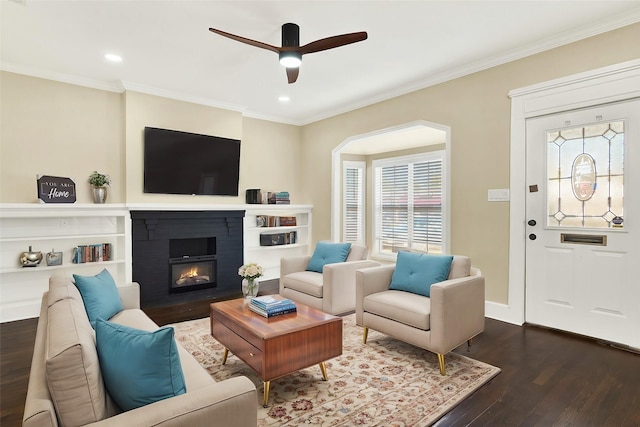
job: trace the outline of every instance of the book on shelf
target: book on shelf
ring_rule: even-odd
[[[267,203],[270,204],[290,204],[290,199],[289,192],[285,191],[280,191],[282,192],[268,192],[267,195]]]
[[[292,226],[296,226],[297,220],[295,216],[278,216],[260,215],[256,215],[256,227],[269,227]]]
[[[102,243],[100,244],[80,245],[76,246],[73,250],[72,263],[81,263],[105,261],[112,260],[112,247],[110,243]]]
[[[286,314],[295,313],[297,310],[295,303],[291,302],[264,309],[258,305],[253,303],[249,303],[248,308],[252,311],[266,318],[274,317]]]

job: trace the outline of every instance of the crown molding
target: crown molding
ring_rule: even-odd
[[[596,24],[591,24],[575,29],[568,30],[562,33],[525,45],[506,53],[487,58],[441,73],[429,76],[424,79],[416,80],[388,91],[379,93],[371,97],[364,98],[352,103],[345,104],[330,113],[320,114],[308,117],[299,125],[305,125],[342,114],[436,85],[482,71],[575,42],[640,22],[640,7],[631,13],[621,14],[609,20]]]
[[[11,63],[3,62],[0,65],[0,70],[13,73],[65,83],[106,91],[120,93],[124,91],[122,84],[118,81],[111,81],[87,78],[82,76],[60,73],[33,67]]]
[[[244,106],[223,102],[209,98],[195,96],[178,92],[171,91],[160,88],[127,81],[123,81],[122,84],[124,90],[137,92],[185,102],[233,111],[241,113],[245,117],[277,122],[282,123],[295,125],[299,124],[286,117],[272,116],[250,111]]]
[[[246,106],[227,103],[214,99],[176,92],[128,81],[110,81],[86,78],[81,76],[59,73],[11,63],[0,63],[0,70],[102,90],[120,93],[128,90],[218,108],[239,112],[245,117],[298,126],[302,126],[333,117],[439,84],[533,55],[632,24],[640,22],[640,8],[635,11],[619,15],[609,20],[566,31],[562,33],[518,48],[506,53],[487,58],[441,73],[427,76],[423,79],[416,80],[387,91],[383,92],[332,108],[331,110],[298,119],[249,110]]]

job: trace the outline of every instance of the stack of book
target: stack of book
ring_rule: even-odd
[[[283,191],[281,192],[277,192],[275,195],[275,200],[276,198],[275,204],[290,204],[290,201],[289,192]]]
[[[264,317],[268,318],[295,312],[297,311],[294,301],[287,299],[278,299],[267,294],[266,296],[254,297],[250,302],[248,306],[250,310]]]

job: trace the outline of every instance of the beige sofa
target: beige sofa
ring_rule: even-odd
[[[356,324],[364,327],[363,343],[366,343],[369,328],[437,354],[441,374],[445,375],[445,355],[466,341],[470,344],[472,338],[484,331],[485,281],[479,270],[472,267],[470,258],[456,255],[453,259],[447,280],[432,285],[430,297],[403,291],[389,289],[395,267],[395,264],[358,270],[356,274]]]
[[[23,419],[23,426],[168,426],[257,426],[257,393],[254,385],[247,377],[237,377],[217,383],[199,363],[178,343],[178,349],[187,391],[183,394],[125,412],[120,411],[112,401],[106,389],[101,375],[95,343],[95,334],[90,324],[79,292],[69,277],[55,276],[50,279],[49,291],[44,293],[38,325]],[[144,330],[153,331],[159,328],[139,307],[139,287],[136,282],[117,288],[125,309],[108,320],[116,323]]]
[[[280,269],[279,294],[285,297],[313,307],[333,315],[342,314],[355,310],[355,271],[359,269],[381,265],[374,261],[368,260],[368,250],[366,246],[352,244],[345,262],[325,264],[322,273],[306,270],[312,255],[281,258]]]

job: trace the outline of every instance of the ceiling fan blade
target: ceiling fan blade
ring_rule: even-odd
[[[305,54],[317,52],[334,48],[366,40],[368,36],[366,32],[355,32],[357,33],[352,33],[334,36],[317,40],[300,47],[300,53]]]
[[[272,51],[276,53],[280,53],[280,48],[275,46],[274,46],[258,41],[239,36],[219,30],[213,28],[209,28],[209,31],[240,42],[253,46],[261,48]]]
[[[299,68],[295,67],[297,68],[286,68],[286,71],[288,79],[288,83],[290,84],[295,83],[297,79],[299,74]]]

